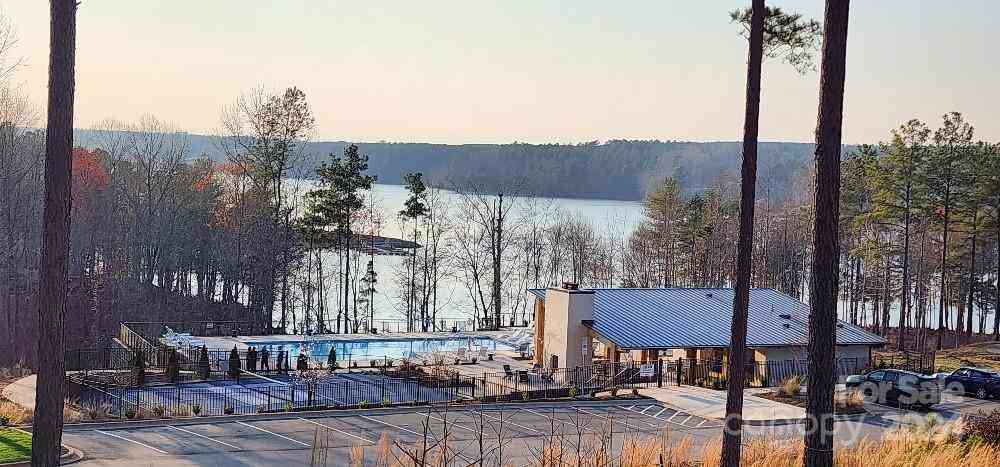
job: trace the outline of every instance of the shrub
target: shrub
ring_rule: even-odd
[[[802,378],[798,375],[794,375],[783,380],[778,389],[778,394],[787,397],[794,397],[798,396],[802,382]]]
[[[390,407],[392,404],[391,400],[387,398],[381,401],[381,406],[384,407]]]
[[[196,403],[191,405],[191,411],[193,415],[197,417],[201,414],[202,410],[202,408],[200,404]]]
[[[171,348],[169,352],[166,373],[169,382],[174,383],[179,380],[179,364],[177,351],[175,349]]]
[[[130,419],[134,419],[138,416],[137,410],[133,407],[129,407],[125,409],[124,408],[123,415],[124,417]]]
[[[137,351],[133,355],[131,363],[133,380],[135,386],[143,386],[145,383],[145,372],[146,366],[143,352]]]
[[[294,407],[294,405],[290,402],[286,402],[284,405],[284,409],[286,412],[290,412],[293,411]]]
[[[530,398],[530,393],[526,391],[523,391],[521,395],[523,401],[528,402],[526,401],[530,401],[531,397]]]
[[[963,433],[966,440],[982,442],[987,444],[1000,446],[1000,409],[995,409],[988,414],[981,412],[976,415],[968,415],[963,418],[964,429]]]
[[[235,345],[234,346],[229,355],[228,362],[228,376],[235,379],[239,378],[242,370],[241,365],[241,361],[239,353]]]
[[[571,387],[569,391],[569,396],[573,398],[579,397],[578,396],[580,391],[579,390],[577,387]]]
[[[151,409],[152,413],[158,418],[160,418],[164,416],[165,410],[164,406],[163,406],[159,404],[155,404]]]
[[[224,406],[223,413],[226,415],[230,415],[234,414],[235,410],[233,406],[229,405],[225,405],[227,406]]]
[[[392,359],[387,359],[385,362],[385,366],[388,367],[393,367],[394,363],[394,360]]]
[[[631,392],[633,396],[638,396],[639,393],[638,388],[632,388]]]
[[[363,400],[358,403],[358,407],[362,409],[367,409],[369,404],[367,400]]]
[[[370,359],[369,366],[372,368],[377,368],[378,366],[378,360],[372,359],[371,361]]]
[[[18,425],[30,422],[32,414],[20,406],[5,399],[0,398],[0,416],[7,421],[3,426]]]
[[[200,379],[209,379],[211,371],[208,353],[206,347],[202,346],[199,356],[199,371],[198,371]]]
[[[495,399],[496,401],[497,402],[503,402],[507,400],[507,396],[503,394],[499,394],[501,395],[497,395]]]

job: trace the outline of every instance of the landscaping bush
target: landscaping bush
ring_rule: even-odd
[[[296,363],[296,371],[309,371],[307,356],[301,353],[297,356]]]
[[[204,345],[200,350],[199,361],[199,377],[202,379],[210,379],[211,369],[207,349]]]
[[[521,393],[522,397],[522,400],[526,402],[531,400],[530,393],[526,391],[525,391]]]
[[[230,415],[234,414],[235,410],[234,407],[230,406],[231,405],[226,405],[225,407],[224,405],[223,413],[226,415]]]
[[[391,400],[387,398],[382,400],[381,405],[383,408],[388,407],[390,407],[392,404]]]
[[[227,373],[230,378],[237,379],[240,377],[241,369],[241,361],[239,353],[236,347],[234,346],[229,355],[228,364],[228,369]]]
[[[18,425],[30,422],[31,420],[32,414],[19,405],[5,399],[0,399],[0,416],[7,420],[6,425]]]
[[[144,386],[145,382],[145,372],[146,366],[143,352],[137,351],[133,353],[131,364],[132,368],[132,379],[135,386]]]
[[[136,418],[138,414],[137,413],[136,409],[132,407],[124,408],[123,415],[125,418],[132,419]]]
[[[202,408],[200,404],[195,403],[191,405],[191,411],[194,416],[200,416],[201,412],[202,412]]]
[[[569,396],[573,398],[579,397],[578,396],[580,391],[579,390],[577,387],[571,387],[569,391]]]
[[[963,418],[964,429],[963,430],[964,439],[971,441],[986,443],[992,445],[1000,446],[1000,409],[995,409],[988,414],[981,412],[976,415],[968,415]]]
[[[169,382],[174,383],[179,380],[179,365],[178,354],[175,349],[170,349],[167,365],[166,371],[166,375]]]
[[[294,409],[294,405],[290,402],[286,402],[284,405],[284,409],[286,412],[290,412]]]
[[[802,377],[798,375],[794,375],[783,380],[777,391],[779,395],[787,397],[797,397],[799,394],[800,388],[803,382]]]
[[[327,367],[331,373],[337,368],[338,368],[338,364],[336,358],[336,351],[332,349],[328,354],[327,363]]]
[[[165,413],[165,407],[159,404],[155,404],[151,409],[152,413],[158,418],[162,418]]]
[[[358,407],[362,409],[367,409],[369,404],[367,400],[363,400],[358,403]]]

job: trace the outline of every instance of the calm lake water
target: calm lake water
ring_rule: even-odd
[[[548,224],[564,216],[586,220],[593,225],[597,234],[605,236],[626,235],[642,220],[642,208],[639,202],[613,200],[525,197],[514,200],[516,206],[512,211],[512,225],[522,214],[518,206],[536,205],[547,214],[540,217],[542,223]],[[378,276],[377,293],[374,300],[376,320],[385,319],[401,319],[405,316],[403,306],[399,299],[400,289],[393,284],[396,270],[402,265],[403,258],[392,256],[375,256],[375,269]],[[401,233],[404,227],[397,216],[409,194],[404,186],[377,184],[372,191],[376,205],[383,214],[384,224],[380,229],[383,236],[409,238],[413,235],[410,226],[405,235]],[[468,290],[456,277],[446,277],[439,281],[438,296],[439,310],[437,318],[450,320],[471,318],[473,310]],[[337,252],[331,252],[324,255],[324,269],[328,278],[333,278],[337,272]],[[291,189],[300,195],[314,186],[312,181],[292,178]],[[332,285],[328,285],[327,309],[336,311],[338,305]],[[456,206],[460,198],[457,194],[443,190],[442,195],[446,205]],[[366,266],[367,257],[357,265],[352,264],[352,268]],[[327,279],[327,284],[336,284],[336,280]],[[511,198],[505,198],[505,204]]]

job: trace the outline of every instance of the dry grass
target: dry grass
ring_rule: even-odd
[[[671,431],[665,431],[658,436],[647,437],[629,436],[620,444],[616,443],[614,452],[609,448],[608,439],[596,433],[584,438],[580,446],[575,446],[560,435],[548,436],[532,461],[522,465],[526,467],[718,467],[721,450],[721,440],[713,440],[700,449],[693,449],[691,436],[676,437]],[[853,467],[947,467],[951,466],[994,467],[1000,457],[1000,446],[961,440],[962,423],[942,424],[932,421],[923,426],[889,433],[880,441],[865,440],[855,446],[836,449],[834,456],[836,466]],[[785,440],[764,437],[744,440],[741,465],[757,467],[797,467],[803,465],[803,446],[801,440]],[[416,461],[404,454],[398,443],[392,442],[384,432],[379,439],[373,458],[366,458],[364,450],[357,447],[350,452],[349,466],[374,465],[380,467],[411,467],[415,465],[441,467],[460,464],[445,463],[447,447],[428,453],[426,461]]]
[[[32,419],[32,413],[24,408],[6,399],[0,398],[0,425],[9,425],[7,426],[20,425],[30,423]]]
[[[1000,343],[994,342],[985,342],[981,343],[971,344],[952,349],[947,349],[939,351],[936,355],[935,363],[939,370],[951,371],[963,366],[971,366],[991,368],[995,370],[1000,370]]]
[[[802,376],[794,375],[782,381],[777,391],[779,395],[787,397],[795,397],[799,395],[801,386],[803,382]]]

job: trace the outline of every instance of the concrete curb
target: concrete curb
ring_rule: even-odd
[[[60,457],[59,465],[65,465],[78,462],[84,459],[83,452],[70,446],[62,445],[68,451]],[[21,461],[10,463],[0,463],[0,467],[24,467],[32,465],[29,459],[28,461]]]
[[[744,420],[743,424],[749,426],[784,426],[805,423],[806,418],[792,418],[788,419],[753,420]],[[850,421],[854,421],[866,419],[870,417],[880,418],[882,417],[867,412],[863,412],[865,413],[837,415],[833,417],[833,422]]]
[[[132,427],[157,427],[173,425],[179,426],[261,420],[276,420],[317,417],[351,417],[361,415],[371,415],[423,412],[430,409],[459,409],[484,406],[494,410],[513,409],[522,406],[530,406],[534,408],[558,407],[567,405],[589,407],[600,407],[606,405],[614,405],[624,400],[636,400],[638,399],[598,400],[575,399],[575,400],[488,403],[482,404],[474,402],[458,404],[426,405],[419,405],[361,409],[335,409],[236,415],[222,415],[199,417],[149,419],[141,420],[114,420],[95,422],[69,423],[64,425],[64,431],[74,431],[100,429],[116,429]]]

